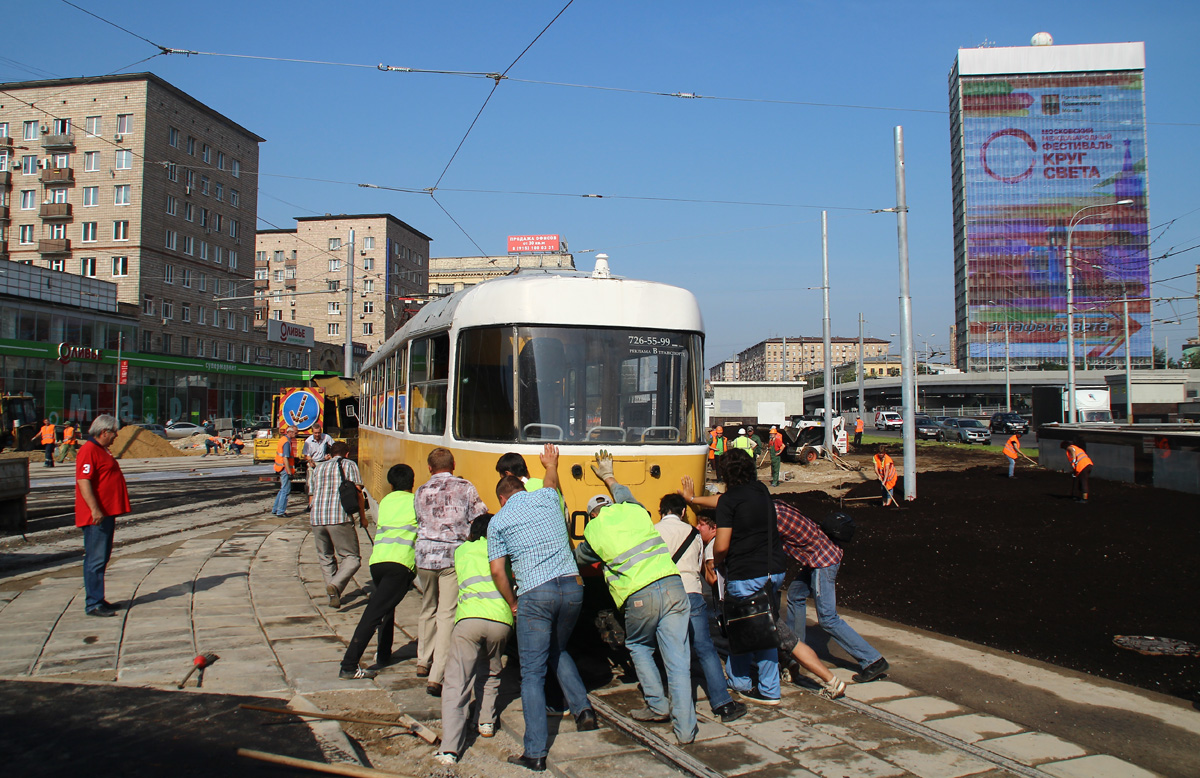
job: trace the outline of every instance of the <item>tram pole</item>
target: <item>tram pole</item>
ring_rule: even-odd
[[[859,339],[857,379],[858,399],[858,417],[861,418],[865,411],[864,371],[865,367],[863,327],[864,321],[862,313],[860,311],[859,320]]]
[[[822,330],[823,334],[824,368],[824,413],[823,420],[825,433],[824,438],[824,448],[827,458],[831,458],[834,438],[832,427],[832,390],[831,335],[829,292],[828,245],[827,211],[822,211],[823,310]]]
[[[906,501],[915,500],[917,495],[916,482],[916,456],[914,406],[915,400],[915,378],[912,333],[912,312],[909,282],[909,264],[905,164],[902,126],[895,126],[894,131],[896,189],[897,202],[895,209],[897,217],[899,273],[902,394],[904,496]]]
[[[344,377],[348,379],[353,378],[353,349],[352,344],[353,322],[354,266],[354,247],[355,235],[354,230],[350,228],[347,247],[347,253],[345,318],[346,326],[344,354]]]

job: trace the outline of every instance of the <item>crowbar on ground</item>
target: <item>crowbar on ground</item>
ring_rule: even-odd
[[[237,755],[266,762],[338,775],[359,778],[383,778],[388,777],[413,778],[405,774],[395,773],[349,764],[330,764],[249,749],[238,748]]]
[[[405,730],[430,744],[436,744],[440,738],[435,732],[405,714],[400,714],[400,722],[378,719],[344,716],[319,712],[302,711],[249,704],[240,704],[240,708],[284,715],[289,715],[371,725],[400,728]]]

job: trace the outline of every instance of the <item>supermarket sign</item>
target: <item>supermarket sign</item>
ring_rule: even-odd
[[[561,243],[559,234],[539,235],[508,236],[508,253],[555,253],[560,251]]]

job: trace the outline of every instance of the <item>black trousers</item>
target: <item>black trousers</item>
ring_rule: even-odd
[[[1093,465],[1086,465],[1073,479],[1071,492],[1072,496],[1078,494],[1082,497],[1086,497],[1089,492],[1089,488],[1090,474],[1093,468]]]
[[[378,631],[377,656],[381,663],[389,661],[392,651],[394,624],[394,610],[411,588],[415,578],[415,571],[395,561],[370,564],[369,569],[375,588],[366,606],[341,662],[341,669],[354,672],[374,632]]]

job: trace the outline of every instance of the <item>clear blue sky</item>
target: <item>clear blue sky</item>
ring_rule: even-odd
[[[1200,195],[1193,180],[1200,169],[1200,59],[1195,55],[1200,6],[1177,2],[839,2],[575,1],[507,73],[511,78],[609,88],[588,89],[502,81],[448,170],[442,172],[494,84],[488,79],[225,57],[169,55],[128,67],[158,50],[57,0],[7,6],[7,37],[0,55],[0,81],[150,70],[262,136],[258,228],[291,227],[293,217],[325,213],[390,212],[433,238],[433,257],[505,252],[508,234],[560,233],[582,268],[591,269],[593,251],[607,252],[615,274],[682,284],[700,297],[708,332],[707,361],[710,365],[768,336],[820,335],[820,208],[829,208],[833,334],[855,336],[861,310],[870,335],[887,339],[898,330],[896,217],[866,211],[894,205],[893,126],[904,125],[907,154],[911,276],[917,346],[947,347],[953,300],[947,76],[959,47],[1027,44],[1032,33],[1046,29],[1058,44],[1146,41],[1149,138],[1149,196],[1154,256],[1200,243]],[[162,46],[208,52],[453,71],[503,72],[564,6],[566,0],[511,2],[169,2],[76,0],[78,4]],[[1156,318],[1184,317],[1182,325],[1155,324],[1156,345],[1169,338],[1172,355],[1197,329],[1195,301],[1156,306]],[[1194,271],[1198,250],[1161,259],[1153,266],[1156,280]],[[420,190],[438,184],[437,199],[462,229],[427,195],[358,188],[357,182]],[[1194,276],[1155,285],[1155,295],[1195,294]],[[635,93],[643,91],[740,98],[747,101],[690,100]],[[897,111],[781,104],[770,100],[916,109]],[[607,194],[600,200],[515,193]]]

